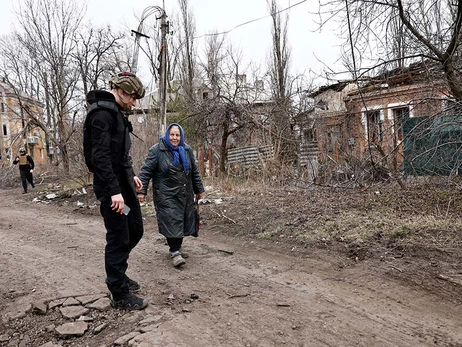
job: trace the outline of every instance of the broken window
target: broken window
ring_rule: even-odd
[[[329,152],[333,152],[334,150],[339,148],[340,141],[341,135],[341,129],[340,125],[335,125],[337,126],[331,126],[328,130],[328,150]]]
[[[369,143],[374,143],[378,142],[381,143],[383,138],[382,134],[383,128],[383,121],[381,117],[381,113],[380,110],[373,110],[375,111],[371,111],[367,112],[367,124],[368,128],[367,130]]]
[[[410,114],[409,107],[403,107],[399,108],[395,108],[392,110],[394,125],[394,129],[396,136],[397,139],[400,143],[402,141],[404,136],[403,133],[403,124],[405,120],[409,118]]]
[[[310,129],[308,129],[304,130],[303,135],[303,144],[305,144],[313,142],[317,142],[316,129],[312,128]]]

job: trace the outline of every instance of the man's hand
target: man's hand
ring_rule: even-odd
[[[123,214],[124,208],[124,200],[122,195],[121,194],[118,194],[111,196],[111,198],[112,203],[111,204],[112,211],[113,210],[118,213]]]
[[[134,176],[134,180],[136,191],[140,191],[143,187],[143,185],[140,179],[136,176]]]

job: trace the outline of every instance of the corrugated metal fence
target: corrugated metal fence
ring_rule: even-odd
[[[268,145],[260,147],[250,146],[238,148],[233,148],[228,150],[227,159],[229,165],[234,165],[238,166],[241,165],[245,167],[255,166],[259,166],[261,163],[261,161],[265,161],[274,158],[274,153],[272,145]]]

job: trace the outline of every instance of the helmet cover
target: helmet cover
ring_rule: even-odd
[[[122,89],[128,94],[135,95],[136,99],[141,99],[145,94],[145,90],[141,81],[136,75],[130,72],[121,72],[111,78],[109,81],[111,88],[115,86]]]

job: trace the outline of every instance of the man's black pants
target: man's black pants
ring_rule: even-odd
[[[24,171],[20,170],[20,176],[24,192],[27,192],[27,182],[29,182],[33,187],[33,174],[28,171]]]
[[[126,204],[131,208],[128,215],[117,213],[110,208],[111,202],[110,200],[101,203],[100,210],[103,217],[106,230],[105,265],[106,273],[106,282],[114,300],[119,300],[128,293],[129,289],[126,279],[125,273],[128,266],[127,262],[131,251],[138,243],[141,239],[143,235],[143,225],[140,205],[138,201]]]

